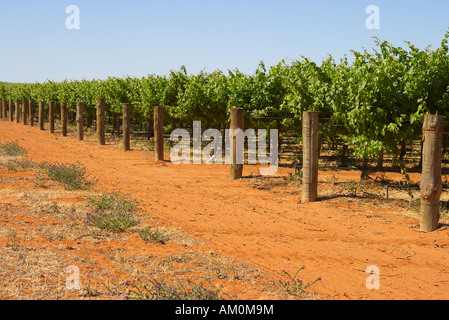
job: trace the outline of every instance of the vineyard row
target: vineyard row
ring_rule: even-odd
[[[396,47],[388,42],[376,39],[373,51],[364,50],[360,52],[352,50],[353,61],[349,62],[348,56],[337,62],[330,56],[318,64],[305,57],[290,62],[282,61],[268,69],[262,61],[254,74],[246,74],[237,70],[207,72],[203,71],[190,76],[184,66],[177,71],[171,70],[168,75],[149,75],[145,77],[111,77],[105,80],[66,80],[61,82],[47,81],[43,83],[0,83],[0,97],[3,101],[30,100],[37,104],[41,101],[53,101],[66,104],[68,112],[75,113],[78,102],[83,104],[88,117],[93,116],[95,103],[98,97],[104,98],[105,114],[111,117],[121,117],[123,103],[131,103],[130,116],[133,120],[152,121],[154,107],[161,106],[165,109],[165,123],[173,129],[200,120],[206,127],[222,129],[228,126],[231,109],[237,107],[243,108],[250,126],[254,128],[277,128],[281,139],[286,132],[297,131],[305,111],[318,111],[321,119],[329,119],[326,126],[319,126],[320,141],[339,146],[343,154],[348,147],[352,148],[355,156],[363,162],[381,158],[387,154],[403,159],[408,146],[421,139],[423,122],[425,114],[449,115],[449,31],[441,42],[441,46],[434,50],[429,47],[421,50],[408,42],[406,48]],[[443,139],[443,149],[446,154],[449,146],[449,139]],[[49,112],[50,105],[43,106]]]

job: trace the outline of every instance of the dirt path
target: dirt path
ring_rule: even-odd
[[[302,264],[306,266],[299,277],[305,281],[312,281],[320,275],[323,279],[312,288],[320,299],[449,299],[449,232],[444,226],[434,233],[426,234],[416,231],[417,219],[389,213],[376,206],[369,207],[349,204],[334,196],[312,204],[301,204],[299,194],[277,193],[249,188],[247,179],[228,181],[228,167],[219,165],[189,165],[177,166],[168,162],[158,163],[153,160],[154,153],[135,151],[124,153],[115,145],[98,146],[89,141],[79,142],[70,137],[63,137],[18,124],[1,121],[0,126],[0,139],[5,142],[16,140],[29,152],[29,158],[35,161],[81,162],[92,175],[99,179],[99,188],[133,193],[133,197],[141,202],[141,207],[167,224],[184,230],[196,239],[210,244],[215,252],[243,261],[279,278],[283,269],[294,273]],[[365,282],[369,275],[365,271],[369,265],[376,265],[380,272],[380,290],[368,290]],[[257,173],[257,168],[245,166],[244,176]]]

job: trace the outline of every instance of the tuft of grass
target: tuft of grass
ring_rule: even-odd
[[[125,194],[120,192],[114,192],[110,193],[103,193],[97,196],[89,197],[87,198],[88,202],[88,206],[93,210],[109,211],[114,210],[120,210],[124,212],[130,213],[136,210],[138,206],[136,200],[131,198],[129,194]]]
[[[87,225],[96,227],[100,229],[115,232],[117,233],[125,231],[130,228],[138,225],[140,222],[135,219],[132,213],[137,209],[137,201],[133,199],[127,194],[116,192],[111,193],[105,193],[95,196],[87,198],[88,202],[87,206],[93,213],[87,213],[87,220],[84,221]]]
[[[177,280],[174,282],[165,281],[164,279],[160,280],[151,280],[148,285],[144,283],[139,279],[137,284],[126,283],[129,288],[128,295],[125,299],[140,300],[225,300],[224,295],[232,299],[236,299],[238,296],[232,296],[226,293],[223,293],[223,286],[215,288],[208,278],[204,283],[203,281],[196,283],[190,280],[186,282]]]
[[[83,295],[87,297],[94,297],[99,295],[99,293],[97,289],[92,287],[91,284],[90,280],[88,284],[88,285],[84,287],[83,288]]]
[[[154,230],[153,230],[149,227],[138,230],[138,235],[141,239],[145,241],[149,241],[153,243],[159,243],[164,244],[170,240],[169,237],[166,232],[162,231],[159,231],[158,227]]]
[[[141,221],[135,220],[134,216],[130,213],[124,213],[119,210],[107,211],[97,210],[93,213],[87,213],[87,219],[83,222],[89,226],[96,227],[100,229],[110,231],[116,233],[123,232],[141,223],[139,222]]]
[[[215,268],[214,270],[215,274],[218,279],[226,279],[228,278],[228,274],[227,276],[226,272],[219,268]]]
[[[49,179],[57,182],[62,183],[67,190],[84,190],[92,188],[98,182],[97,178],[89,179],[89,175],[88,175],[86,170],[82,164],[78,162],[72,164],[55,162],[53,163],[44,162],[38,165],[48,177]]]
[[[0,143],[0,149],[2,153],[8,156],[18,156],[23,155],[27,153],[27,150],[20,146],[18,141],[17,140],[9,143]]]
[[[47,180],[42,172],[38,172],[34,181],[34,186],[35,184],[36,188],[47,188],[48,186],[46,184]]]
[[[32,170],[38,167],[38,164],[37,164],[30,160],[23,159],[21,160],[10,160],[7,162],[6,162],[5,166],[8,171],[27,170]]]
[[[185,260],[184,258],[176,256],[168,255],[170,256],[168,256],[166,261],[169,262],[184,262]]]
[[[300,267],[293,276],[288,273],[287,271],[283,270],[283,273],[288,276],[289,279],[285,281],[279,280],[279,282],[288,294],[295,295],[299,295],[304,294],[306,289],[315,284],[316,282],[321,281],[321,277],[319,277],[312,282],[310,283],[304,284],[303,281],[297,278],[296,277],[301,270],[305,269],[305,266]]]
[[[6,245],[7,247],[12,249],[13,251],[17,251],[20,246],[19,243],[19,238],[16,230],[12,230],[8,235]]]

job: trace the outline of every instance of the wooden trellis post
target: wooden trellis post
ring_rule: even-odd
[[[5,100],[1,99],[0,100],[0,118],[4,119],[3,118],[4,116],[4,103],[3,101]]]
[[[50,133],[54,133],[55,125],[54,117],[54,113],[55,101],[54,102],[53,100],[49,102],[49,127]]]
[[[6,121],[8,118],[8,109],[7,100],[5,99],[3,99],[3,117]]]
[[[32,128],[34,125],[34,105],[32,100],[29,100],[28,103],[29,122],[29,124]]]
[[[84,104],[80,102],[80,103],[77,104],[76,125],[77,129],[77,139],[78,141],[82,141],[84,138],[83,129],[84,131]]]
[[[12,122],[14,121],[14,105],[13,100],[9,100],[9,121]]]
[[[68,114],[67,107],[67,103],[63,102],[60,103],[61,119],[61,136],[65,137],[66,135],[67,137],[67,126],[68,118],[67,120]]]
[[[163,125],[164,121],[163,112],[163,107],[159,106],[155,106],[154,109],[154,132],[155,154],[155,160],[158,161],[163,161],[164,159],[164,138]]]
[[[438,229],[439,220],[440,198],[442,187],[441,169],[442,151],[443,119],[442,115],[429,115],[425,115],[423,127],[423,155],[422,172],[420,184],[421,196],[421,208],[420,231],[430,232]]]
[[[131,105],[128,103],[123,103],[123,135],[122,150],[125,152],[130,150],[130,111]]]
[[[302,202],[304,203],[317,201],[318,195],[318,173],[319,143],[318,136],[319,112],[304,112],[303,115],[303,175],[302,182],[303,186],[302,191]]]
[[[22,124],[25,125],[27,124],[27,108],[28,110],[27,100],[23,100],[22,103]]]
[[[97,143],[100,145],[104,145],[106,144],[105,137],[105,100],[103,99],[97,99],[96,107],[97,113]]]
[[[20,123],[20,115],[21,111],[20,104],[20,100],[17,99],[15,103],[15,121],[16,123]]]
[[[236,136],[232,135],[230,143],[230,147],[232,151],[232,156],[230,160],[229,172],[230,180],[236,180],[242,178],[243,172],[243,163],[237,163],[237,147]],[[233,130],[242,129],[240,130],[244,131],[244,108],[232,108],[230,116],[231,121],[230,122],[230,129]]]
[[[39,105],[38,118],[39,128],[40,130],[44,130],[44,101],[39,101]]]

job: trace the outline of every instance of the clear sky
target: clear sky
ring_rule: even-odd
[[[186,66],[189,73],[196,73],[203,69],[207,71],[237,69],[246,73],[253,73],[261,60],[268,66],[275,64],[284,59],[288,61],[298,59],[303,55],[319,63],[330,54],[337,59],[351,55],[350,50],[370,49],[374,44],[372,37],[376,36],[397,45],[404,45],[404,41],[409,41],[421,48],[431,45],[437,49],[449,27],[449,0],[414,1],[410,0],[316,0],[312,1],[290,0],[131,0],[124,1],[104,0],[0,0],[0,81],[17,82],[42,82],[48,79],[59,81],[66,79],[103,79],[109,76],[144,76],[150,74],[166,74],[172,69],[178,70],[182,65]],[[70,30],[66,28],[66,8],[70,5],[77,5],[80,11],[80,30]],[[368,29],[365,22],[370,15],[365,12],[369,5],[376,5],[380,11],[380,29]]]

